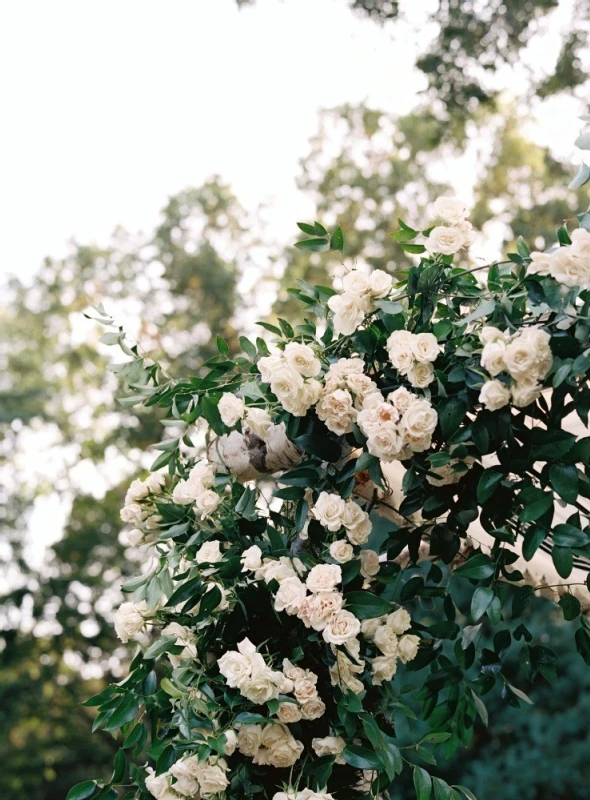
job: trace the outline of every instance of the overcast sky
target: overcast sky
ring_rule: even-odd
[[[85,0],[20,0],[0,7],[0,104],[4,118],[0,134],[0,219],[3,232],[0,271],[31,277],[45,255],[62,255],[70,238],[103,244],[117,223],[132,231],[150,229],[167,196],[216,172],[232,184],[239,198],[251,208],[266,200],[272,201],[272,232],[278,237],[291,234],[295,218],[305,217],[306,199],[296,191],[294,180],[309,137],[315,132],[318,109],[344,102],[366,101],[401,114],[415,106],[425,78],[411,67],[416,54],[436,32],[423,21],[437,0],[403,3],[410,21],[386,29],[353,14],[345,0],[259,0],[254,8],[238,10],[234,0]],[[536,134],[560,145],[564,119],[549,105],[541,114],[543,126]],[[558,40],[552,33],[534,42],[533,61],[556,49]],[[571,124],[567,147],[575,136],[577,107],[564,100]],[[566,18],[572,0],[566,0],[550,28],[555,32]]]

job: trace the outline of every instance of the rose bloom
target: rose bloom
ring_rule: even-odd
[[[266,669],[254,672],[250,677],[245,679],[238,687],[241,694],[253,703],[260,705],[265,703],[272,699],[277,699],[279,694],[279,689],[272,670],[265,668]]]
[[[294,342],[289,342],[286,346],[284,352],[284,356],[288,364],[298,372],[305,377],[315,377],[321,372],[321,363],[311,348],[307,345]]]
[[[365,369],[365,363],[362,358],[354,357],[356,358],[341,358],[336,362],[331,364],[326,374],[326,380],[331,379],[342,381],[352,374],[363,374]]]
[[[357,270],[352,270],[343,277],[342,283],[344,292],[354,294],[363,294],[369,291],[369,277]]]
[[[332,591],[324,591],[316,594],[309,600],[308,615],[309,623],[312,628],[317,631],[322,631],[326,626],[334,614],[338,612],[342,609],[343,601],[343,597],[340,592]]]
[[[386,623],[396,634],[400,635],[402,634],[411,627],[411,619],[410,615],[405,609],[400,607],[386,617]]]
[[[359,295],[345,292],[343,295],[335,295],[329,298],[328,302],[328,306],[334,313],[333,323],[335,332],[339,335],[352,335],[363,322],[366,314],[370,309],[370,302],[369,298],[363,295]]]
[[[249,678],[251,671],[251,663],[248,657],[236,651],[227,651],[218,661],[218,667],[221,674],[225,679],[228,686],[232,688],[237,688]]]
[[[363,398],[377,391],[377,385],[368,376],[359,373],[355,373],[346,377],[346,384],[348,389],[354,394]]]
[[[360,621],[351,613],[344,609],[334,616],[322,633],[324,640],[329,643],[334,645],[344,644],[350,639],[355,638],[360,631]]]
[[[432,229],[424,244],[427,250],[432,253],[436,253],[446,255],[451,255],[456,253],[465,246],[465,238],[463,232],[454,227],[439,226]]]
[[[328,530],[334,532],[340,529],[343,524],[343,516],[346,508],[345,501],[338,495],[322,491],[312,509],[313,516]]]
[[[146,770],[148,774],[145,781],[145,785],[150,794],[158,800],[177,800],[178,795],[171,788],[172,776],[168,771],[155,776],[154,771],[151,767],[147,767]]]
[[[493,380],[485,382],[480,391],[479,400],[484,406],[488,410],[494,411],[498,410],[507,405],[510,401],[510,391],[505,384],[498,380]]]
[[[411,404],[416,398],[416,396],[410,392],[407,388],[402,386],[389,394],[387,400],[389,403],[393,404],[400,414],[405,413]]]
[[[199,485],[204,488],[208,488],[213,485],[215,477],[215,467],[205,459],[200,459],[191,469],[189,475],[189,481],[195,485]]]
[[[270,377],[270,382],[271,390],[283,405],[285,400],[296,400],[303,387],[304,383],[302,376],[292,367],[285,362],[275,369]]]
[[[283,671],[286,676],[290,679],[294,681],[300,680],[306,676],[307,671],[301,668],[296,666],[286,658],[284,658],[282,663],[283,667]]]
[[[337,584],[341,582],[342,578],[342,573],[340,565],[326,564],[318,564],[311,569],[306,580],[306,585],[311,592],[321,592],[332,591]]]
[[[211,489],[205,489],[196,497],[196,506],[202,513],[203,519],[215,510],[221,502],[221,496]]]
[[[570,238],[572,242],[571,249],[577,256],[584,257],[590,257],[590,232],[583,228],[577,228],[570,233]]]
[[[372,530],[372,524],[367,513],[365,511],[363,518],[358,524],[351,528],[347,528],[347,536],[350,542],[354,545],[362,545],[366,543]]]
[[[149,486],[141,480],[135,479],[130,484],[125,497],[125,504],[127,505],[145,498],[149,493]]]
[[[369,549],[366,549],[361,551],[360,555],[361,567],[360,573],[363,577],[368,578],[372,577],[379,572],[380,568],[379,556],[377,552]]]
[[[382,655],[374,658],[372,664],[372,679],[373,685],[382,685],[383,682],[391,681],[396,672],[397,666],[397,657],[394,655]]]
[[[346,742],[342,737],[336,736],[329,736],[321,738],[314,738],[312,741],[312,748],[317,756],[320,757],[326,755],[337,755],[336,762],[341,764],[345,763],[343,758],[340,755],[346,746]]]
[[[260,568],[262,564],[261,558],[262,554],[260,547],[256,545],[252,545],[251,547],[242,552],[241,561],[243,566],[242,571],[243,572],[251,570],[256,570]]]
[[[362,398],[362,410],[369,410],[377,408],[380,405],[385,402],[385,398],[383,396],[380,391],[376,391]]]
[[[261,376],[262,381],[265,383],[271,383],[272,376],[276,369],[284,365],[285,362],[282,355],[276,354],[263,357],[257,362],[257,367]]]
[[[144,534],[142,530],[137,528],[134,528],[126,533],[125,536],[127,542],[130,546],[134,547],[138,546],[142,542],[144,538]]]
[[[506,347],[502,341],[496,341],[488,343],[484,347],[481,356],[481,364],[491,376],[495,377],[506,368],[504,358]]]
[[[294,694],[299,703],[304,703],[317,696],[317,690],[316,685],[317,681],[317,677],[314,673],[306,674],[294,682]]]
[[[546,276],[550,274],[551,255],[547,253],[536,251],[530,253],[531,262],[528,268],[528,272],[534,274],[538,274],[542,276]]]
[[[414,357],[412,348],[414,336],[411,332],[403,330],[399,330],[391,333],[386,343],[386,346],[391,363],[400,373],[405,374],[414,361]]]
[[[550,270],[551,274],[556,281],[567,286],[579,286],[586,289],[590,283],[590,259],[586,256],[580,256],[570,247],[561,247],[550,255]]]
[[[302,715],[304,720],[313,720],[318,719],[323,716],[326,710],[326,707],[323,701],[317,696],[302,704]]]
[[[373,270],[369,276],[369,292],[374,299],[383,299],[390,293],[393,280],[391,275],[380,269]]]
[[[224,734],[226,738],[226,742],[224,746],[224,755],[230,756],[234,753],[237,746],[238,740],[237,736],[236,731],[230,728],[225,730]]]
[[[504,361],[506,368],[512,377],[517,378],[524,377],[534,371],[537,358],[537,349],[534,342],[529,341],[519,336],[510,343],[506,348],[504,355]]]
[[[219,563],[223,558],[220,548],[220,542],[216,540],[214,541],[205,542],[196,553],[196,562],[200,564],[203,563]]]
[[[438,416],[436,411],[432,407],[428,400],[416,398],[402,417],[401,427],[405,437],[417,439],[425,435],[431,435],[435,430],[438,420]]]
[[[493,326],[484,326],[479,333],[480,342],[485,345],[492,342],[501,341],[506,343],[510,340],[508,334]]]
[[[181,479],[178,482],[174,488],[172,494],[172,499],[174,503],[181,505],[185,505],[193,503],[196,499],[203,487],[199,482]]]
[[[468,211],[466,205],[461,201],[455,198],[442,196],[436,199],[433,205],[434,214],[436,218],[451,225],[456,225],[466,219]]]
[[[384,655],[393,656],[397,655],[398,643],[398,638],[392,629],[386,624],[380,626],[374,634],[374,642]]]
[[[297,615],[302,602],[306,598],[307,591],[305,586],[298,577],[292,577],[284,580],[280,585],[275,597],[274,606],[277,611],[285,611],[290,615]]]
[[[237,726],[238,732],[238,749],[241,754],[251,757],[255,756],[261,746],[262,738],[262,727],[258,724],[252,725]]]
[[[414,335],[411,344],[414,357],[421,362],[432,362],[436,360],[441,350],[441,348],[434,334],[425,332]]]
[[[354,556],[354,552],[351,544],[343,540],[337,540],[330,545],[329,552],[332,558],[342,564],[351,560]]]
[[[324,395],[317,404],[316,412],[320,420],[322,420],[330,430],[338,435],[342,435],[351,431],[353,422],[357,413],[354,407],[352,395],[346,390],[342,389],[338,389],[334,391]]]
[[[399,639],[397,653],[398,657],[402,663],[406,663],[414,659],[417,654],[420,641],[419,637],[415,635],[406,634]]]
[[[245,408],[243,400],[232,394],[227,393],[223,395],[219,401],[218,408],[222,422],[228,427],[232,427],[244,416]]]
[[[176,779],[174,786],[174,790],[180,794],[187,796],[193,796],[199,792],[199,785],[197,777],[199,766],[198,757],[191,756],[180,759],[170,767],[169,771]]]
[[[271,415],[265,409],[259,408],[251,407],[246,410],[245,424],[249,431],[261,438],[265,437],[272,423]]]
[[[394,425],[390,425],[377,432],[371,431],[367,443],[367,448],[369,453],[385,461],[390,461],[394,460],[400,455],[404,443],[399,431]]]
[[[302,717],[301,707],[297,703],[289,702],[284,702],[279,705],[277,713],[277,717],[281,723],[288,724],[292,724],[300,721]]]
[[[114,625],[117,636],[125,644],[145,628],[145,616],[148,612],[148,608],[145,601],[140,601],[139,603],[125,602],[120,605],[114,616]]]
[[[387,618],[386,616],[379,617],[363,620],[361,623],[361,632],[365,638],[373,638],[376,632],[381,625],[384,624]]]
[[[512,385],[510,391],[513,404],[520,408],[526,407],[536,401],[541,395],[542,385],[536,381],[524,380]]]
[[[214,765],[203,763],[199,765],[198,779],[200,787],[201,796],[205,797],[223,792],[229,784],[225,769],[219,764],[222,763],[226,766],[224,762],[220,758],[220,763]]]
[[[137,503],[132,503],[123,507],[120,512],[120,516],[123,521],[127,523],[131,523],[135,525],[140,525],[148,515],[148,512]]]
[[[342,524],[347,528],[354,528],[365,519],[365,513],[359,504],[351,500],[347,500],[345,503],[344,511],[341,518],[342,520]]]
[[[408,379],[412,386],[416,388],[424,388],[434,381],[435,377],[433,364],[429,362],[415,362],[409,369],[407,372]]]

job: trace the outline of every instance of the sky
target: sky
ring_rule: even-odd
[[[316,128],[318,109],[346,102],[366,101],[399,114],[411,110],[425,84],[424,76],[409,67],[437,30],[425,20],[438,1],[402,2],[408,21],[386,28],[351,13],[346,0],[258,0],[255,7],[239,10],[233,0],[102,0],[98,2],[71,0],[22,0],[0,6],[0,100],[4,121],[0,134],[0,221],[3,241],[0,274],[16,274],[30,281],[45,255],[62,256],[70,239],[104,245],[115,226],[122,225],[132,232],[150,229],[168,196],[217,172],[230,183],[247,208],[268,202],[271,231],[277,240],[293,233],[293,221],[306,217],[309,201],[295,189],[298,162]],[[565,112],[556,114],[553,105],[543,107],[536,136],[563,147],[563,120],[569,116],[574,127],[577,108],[566,100]],[[531,56],[534,62],[557,48],[557,32],[568,16],[572,0],[563,0],[546,37],[536,39]]]
[[[347,0],[257,0],[255,7],[238,10],[234,0],[50,0],[23,0],[0,4],[0,106],[4,118],[0,131],[0,279],[12,274],[31,282],[44,256],[62,257],[72,237],[82,243],[105,244],[118,224],[133,232],[151,230],[167,197],[216,173],[231,184],[240,201],[252,209],[265,202],[270,241],[287,241],[294,235],[294,221],[309,217],[309,200],[295,188],[299,162],[316,130],[319,109],[364,101],[397,114],[407,113],[419,102],[426,78],[411,66],[437,31],[426,19],[438,0],[401,0],[407,20],[388,28],[351,13]],[[575,115],[586,111],[578,101],[566,99],[542,104],[529,134],[538,141],[551,144],[560,155],[574,159],[573,141],[579,126]],[[574,0],[562,0],[559,10],[547,20],[547,35],[536,37],[519,70],[510,75],[510,90],[519,95],[528,67],[535,69],[557,57],[560,29],[566,24]],[[35,544],[44,545],[59,537],[67,509],[51,494],[37,501],[31,524]],[[463,173],[442,162],[438,176],[466,189],[474,172],[463,164]],[[43,464],[36,439],[33,447],[40,470]]]

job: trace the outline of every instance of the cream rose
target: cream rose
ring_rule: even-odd
[[[345,513],[346,507],[345,501],[338,495],[322,491],[312,509],[312,514],[320,523],[324,527],[328,530],[334,532],[340,529],[343,524],[343,517]]]
[[[398,657],[402,663],[406,663],[414,659],[418,651],[420,640],[419,636],[407,634],[399,638],[397,652]]]
[[[405,374],[411,366],[414,360],[412,345],[413,345],[413,334],[405,330],[399,330],[391,333],[386,342],[386,346],[391,363],[401,374]]]
[[[277,611],[285,611],[290,615],[296,615],[307,593],[306,587],[298,577],[291,577],[282,581],[275,597],[274,606]]]
[[[346,746],[346,742],[342,737],[336,736],[329,736],[321,738],[316,738],[312,739],[312,748],[317,756],[333,755],[337,756],[336,763],[345,763],[343,758],[341,758],[341,754]]]
[[[300,706],[296,703],[290,702],[282,702],[279,706],[277,713],[277,717],[282,724],[292,724],[298,722],[302,719],[302,714]]]
[[[421,362],[434,362],[442,350],[434,334],[425,332],[414,335],[412,339],[412,351],[415,358]]]
[[[365,296],[346,292],[340,295],[335,295],[329,298],[328,303],[329,308],[334,312],[334,317],[333,321],[335,332],[339,335],[352,335],[363,322],[365,315],[370,309],[370,300]]]
[[[334,615],[322,633],[324,640],[330,644],[341,645],[354,638],[360,631],[360,621],[351,613],[344,609]]]
[[[516,379],[520,377],[525,377],[535,371],[535,367],[537,359],[537,349],[535,342],[519,336],[508,345],[504,353],[504,364],[510,375]]]
[[[434,214],[436,218],[451,225],[456,225],[464,220],[467,216],[468,210],[465,204],[461,201],[453,197],[447,197],[443,196],[436,199],[433,205]]]
[[[398,638],[392,629],[386,624],[380,626],[374,634],[374,642],[384,655],[390,656],[394,656],[397,654],[398,644]]]
[[[354,556],[354,550],[350,543],[343,540],[338,540],[331,543],[329,550],[330,556],[336,561],[342,564],[351,560]]]
[[[389,394],[387,399],[398,411],[402,415],[407,411],[412,402],[416,399],[416,396],[409,391],[406,387],[400,387]]]
[[[570,247],[561,247],[550,255],[550,272],[554,279],[560,283],[567,286],[579,286],[586,289],[590,283],[590,259],[586,256],[581,257]]]
[[[536,381],[525,380],[512,385],[510,391],[513,404],[517,407],[522,408],[526,407],[536,401],[541,395],[542,385]]]
[[[244,401],[235,395],[229,393],[223,395],[219,401],[218,405],[218,409],[222,422],[229,427],[233,427],[239,420],[243,418],[245,411]]]
[[[363,549],[360,554],[360,558],[361,566],[360,573],[363,577],[368,578],[375,576],[379,572],[380,568],[379,556],[377,552],[369,549]]]
[[[363,519],[353,527],[347,529],[346,533],[349,540],[353,545],[362,545],[366,543],[372,530],[372,524],[367,513],[363,511]]]
[[[221,496],[211,489],[206,489],[199,493],[196,499],[196,506],[202,513],[203,518],[214,512],[221,502]]]
[[[380,269],[374,269],[369,276],[369,291],[372,297],[376,299],[383,299],[390,293],[393,280],[391,275]]]
[[[285,362],[282,355],[276,354],[263,357],[257,362],[257,367],[261,376],[262,381],[265,383],[270,383],[274,372],[279,368],[284,365]]]
[[[127,642],[145,629],[146,616],[148,612],[148,608],[145,601],[140,601],[139,603],[123,602],[115,613],[113,622],[117,636],[123,643]]]
[[[350,392],[344,389],[339,389],[323,395],[316,407],[316,412],[320,420],[322,420],[330,430],[338,435],[343,435],[352,431],[352,426],[357,414]]]
[[[479,333],[479,337],[482,344],[486,345],[489,343],[499,341],[506,343],[510,340],[507,334],[494,326],[484,326]]]
[[[484,406],[488,410],[494,411],[498,410],[507,405],[510,401],[510,391],[506,385],[497,379],[485,382],[480,391],[479,400]]]
[[[493,378],[506,369],[504,358],[506,349],[505,344],[501,341],[496,341],[488,343],[484,347],[481,356],[481,364],[487,371]]]
[[[316,594],[310,599],[307,611],[309,624],[315,631],[322,631],[330,621],[333,615],[342,609],[343,601],[343,597],[340,592],[332,591],[323,591]]]
[[[408,379],[411,385],[416,388],[424,388],[434,381],[435,377],[433,364],[429,362],[414,362],[407,372]]]
[[[148,774],[145,781],[146,789],[158,800],[177,800],[178,795],[171,788],[172,776],[168,771],[155,776],[153,768],[147,766],[146,771]]]
[[[424,243],[427,250],[432,253],[447,255],[451,255],[457,253],[465,244],[465,239],[464,235],[461,231],[454,227],[436,226],[432,230]]]
[[[304,377],[315,377],[321,372],[321,362],[312,349],[307,345],[294,342],[289,342],[284,349],[284,356],[287,363]]]
[[[149,495],[149,487],[141,480],[135,479],[130,484],[125,497],[125,504],[127,505],[145,498]]]
[[[368,276],[357,270],[352,270],[343,277],[342,282],[343,289],[345,293],[357,294],[361,295],[369,291],[370,285]]]
[[[241,754],[251,757],[256,755],[261,746],[262,740],[262,727],[257,724],[253,725],[246,725],[237,727],[238,745],[238,749]]]
[[[542,276],[546,276],[550,274],[551,255],[544,252],[534,251],[530,253],[531,262],[528,268],[528,272],[541,275]]]
[[[244,551],[243,552],[241,558],[242,568],[242,572],[259,569],[262,565],[262,551],[258,545],[253,545]]]
[[[225,770],[221,765],[221,763],[213,764],[204,763],[199,765],[198,780],[200,786],[201,794],[204,797],[224,792],[229,783],[226,773],[226,766],[224,761]]]
[[[195,559],[197,563],[219,563],[223,558],[220,548],[220,542],[218,540],[205,542],[196,553]]]
[[[241,653],[234,651],[227,651],[218,661],[218,667],[221,674],[225,679],[228,686],[232,688],[238,688],[249,678],[251,671],[251,663],[249,658]]]
[[[415,399],[403,415],[400,428],[405,439],[411,443],[413,439],[417,441],[426,436],[431,436],[436,427],[438,420],[438,416],[436,412],[428,401],[424,399]]]
[[[340,565],[328,564],[318,564],[311,569],[306,580],[306,584],[309,590],[314,593],[321,592],[331,592],[337,584],[341,582],[342,578],[342,573]]]
[[[386,624],[395,634],[400,635],[402,634],[411,627],[411,618],[409,613],[405,609],[400,607],[395,611],[388,615],[386,619]]]
[[[253,407],[246,409],[245,424],[250,432],[262,438],[266,436],[270,427],[272,424],[272,420],[270,414],[265,409]]]
[[[382,685],[383,682],[391,681],[397,670],[397,657],[389,655],[382,655],[374,658],[372,664],[372,680],[374,685]]]
[[[326,710],[326,707],[323,701],[317,696],[302,704],[302,715],[304,720],[313,720],[318,719],[323,716]]]

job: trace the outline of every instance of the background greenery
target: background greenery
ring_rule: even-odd
[[[3,288],[0,402],[0,508],[7,587],[3,600],[0,675],[0,796],[16,800],[61,800],[71,785],[91,775],[107,774],[115,748],[106,733],[91,737],[92,711],[79,703],[110,680],[119,680],[130,652],[116,641],[110,621],[121,577],[137,572],[119,539],[119,510],[128,481],[145,464],[144,453],[159,437],[155,414],[126,411],[113,401],[115,383],[90,322],[81,328],[81,314],[88,301],[134,312],[142,345],[156,355],[162,343],[174,357],[174,373],[198,372],[200,361],[213,354],[217,332],[233,346],[241,329],[251,331],[260,315],[259,298],[240,289],[242,277],[253,268],[259,271],[258,287],[275,296],[274,312],[291,317],[298,312],[285,289],[297,278],[326,283],[327,258],[267,240],[258,218],[247,213],[222,179],[217,177],[168,199],[155,231],[140,237],[118,229],[104,249],[75,244],[66,259],[46,259],[32,285],[13,280]],[[448,189],[435,178],[438,159],[457,159],[476,140],[489,142],[477,168],[473,222],[479,228],[491,217],[501,218],[506,244],[520,234],[538,248],[542,236],[581,208],[584,199],[565,189],[572,169],[526,139],[523,130],[531,101],[586,86],[588,77],[583,69],[584,22],[590,15],[590,1],[576,0],[575,15],[580,24],[565,32],[554,75],[530,79],[528,95],[511,104],[495,90],[494,73],[517,62],[520,51],[558,0],[494,0],[483,5],[475,0],[440,0],[432,14],[441,31],[417,63],[429,82],[421,106],[402,118],[361,105],[324,110],[297,179],[301,191],[313,198],[319,219],[328,224],[340,223],[345,232],[349,258],[362,257],[376,267],[392,269],[405,258],[388,240],[400,207],[408,219],[418,219],[427,203]],[[530,691],[536,706],[518,710],[497,701],[490,708],[490,726],[479,729],[470,749],[439,770],[440,776],[473,787],[479,799],[582,798],[590,737],[586,723],[590,709],[590,675],[573,650],[557,683]],[[34,568],[26,551],[26,532],[36,499],[57,491],[69,512],[62,538]],[[52,480],[25,468],[22,460],[36,440],[60,454]],[[396,0],[349,0],[356,12],[393,27],[400,10]],[[560,636],[560,617],[545,600],[530,605],[528,626],[538,631],[551,624]],[[91,483],[79,480],[78,463],[91,467]],[[122,468],[120,454],[132,452],[132,464]],[[263,269],[255,254],[265,253]]]

